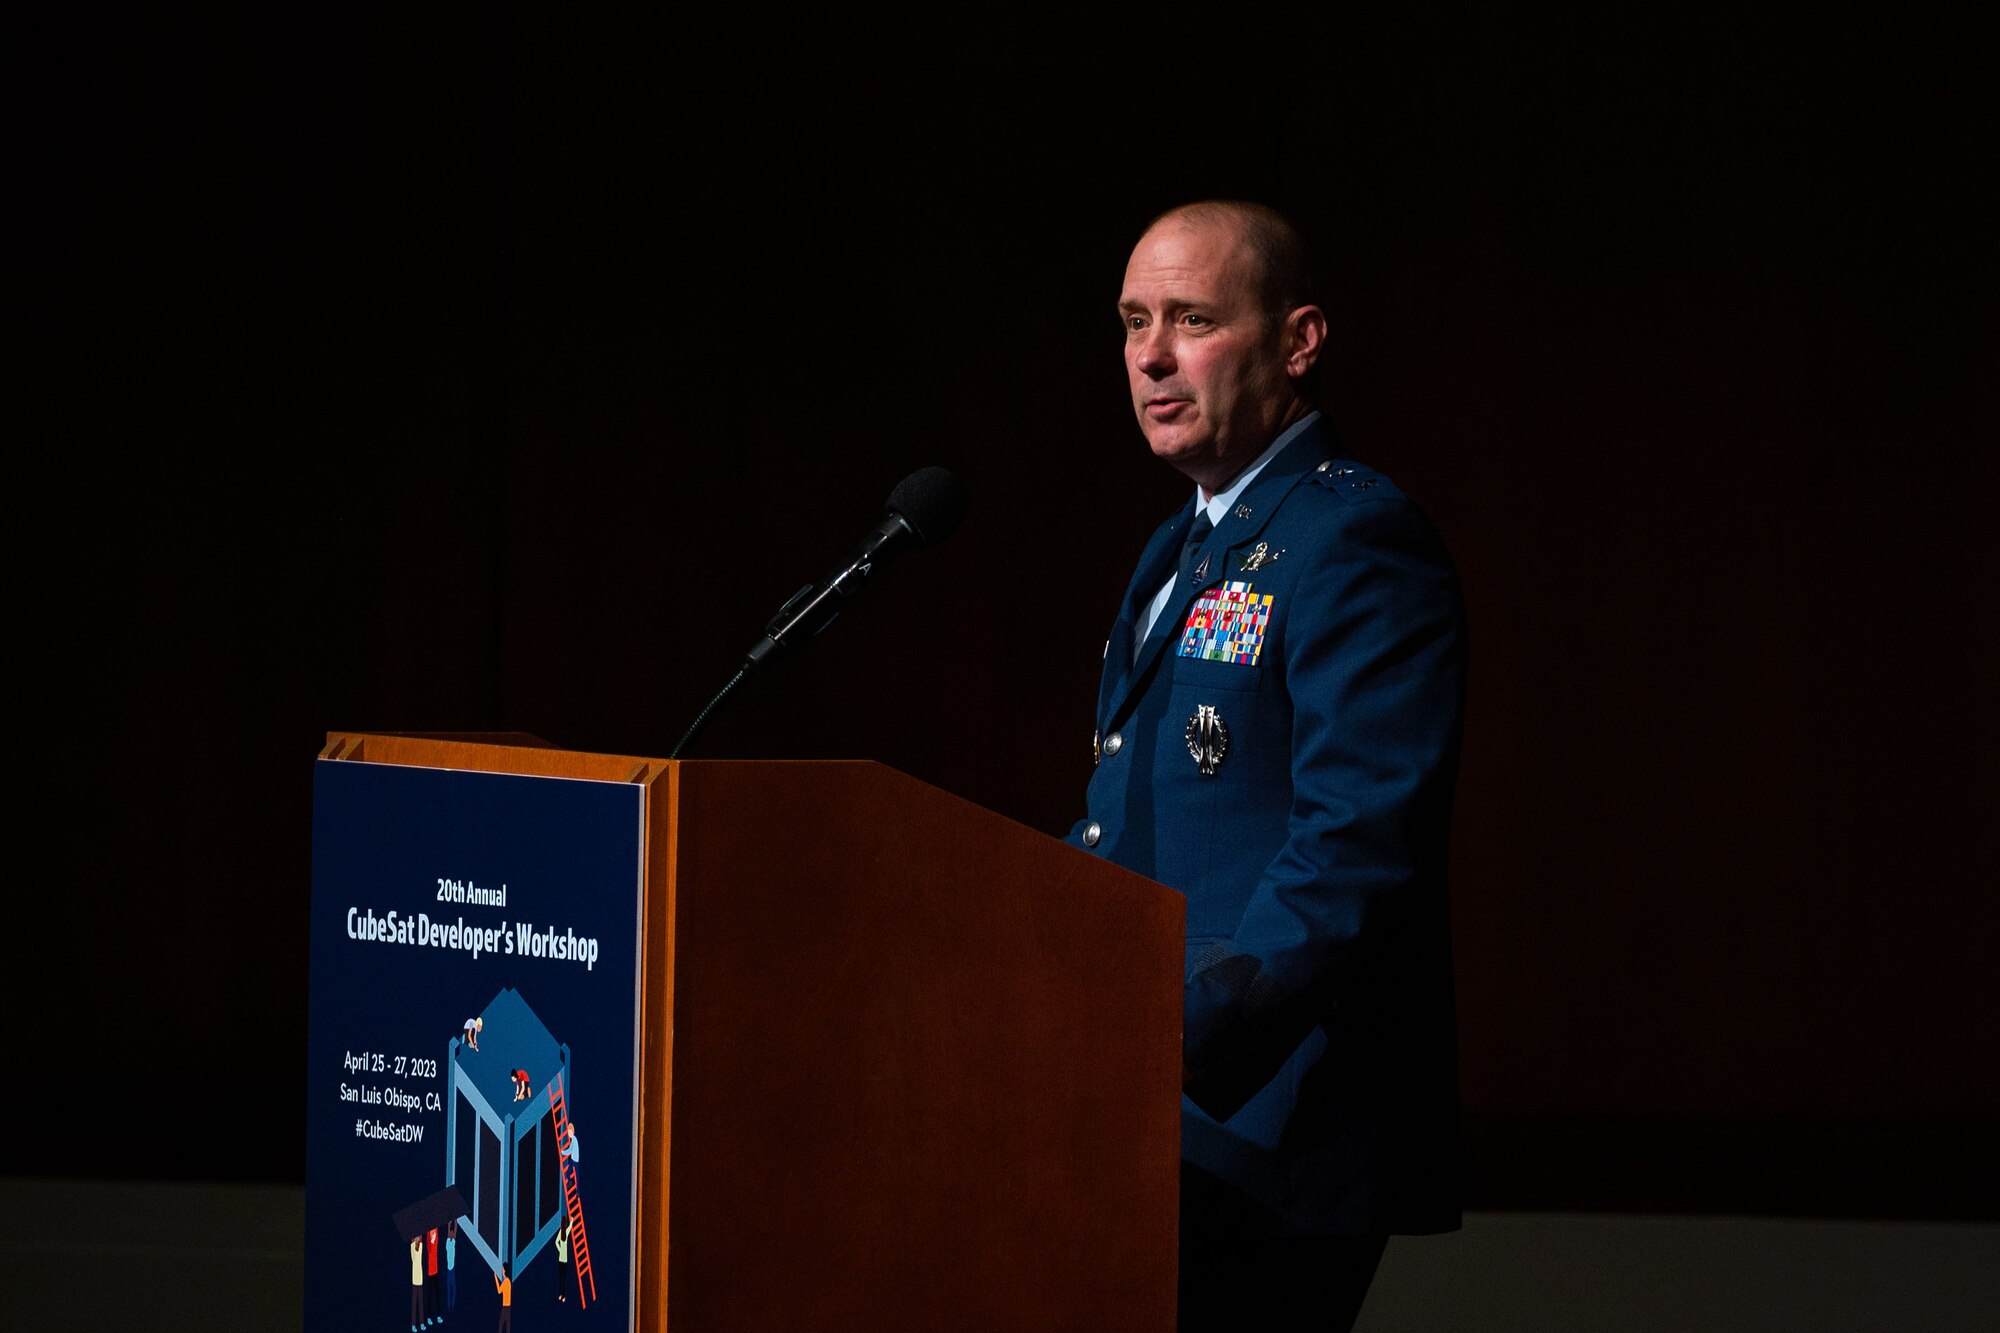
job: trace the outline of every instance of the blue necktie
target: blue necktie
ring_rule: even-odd
[[[1214,526],[1205,507],[1197,515],[1183,546],[1178,563],[1179,574],[1182,579],[1188,579],[1196,553],[1212,532]]]

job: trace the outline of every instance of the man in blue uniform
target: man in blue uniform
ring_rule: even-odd
[[[1197,495],[1149,541],[1111,631],[1097,710],[1097,764],[1073,842],[1187,894],[1181,1249],[1181,1327],[1349,1327],[1391,1233],[1437,1232],[1458,1226],[1456,1068],[1444,857],[1462,718],[1465,635],[1451,563],[1429,521],[1384,477],[1347,456],[1315,405],[1314,372],[1327,332],[1299,235],[1282,216],[1256,205],[1215,201],[1173,210],[1151,225],[1132,252],[1119,304],[1134,408],[1152,452],[1195,482]]]

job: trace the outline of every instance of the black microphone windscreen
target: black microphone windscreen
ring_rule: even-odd
[[[927,467],[910,474],[895,487],[887,502],[888,509],[904,518],[924,546],[934,545],[951,535],[967,511],[969,500],[963,487],[954,474],[942,467]]]

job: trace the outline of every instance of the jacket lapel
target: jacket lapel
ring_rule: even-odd
[[[1157,530],[1145,549],[1127,589],[1108,641],[1100,688],[1099,719],[1108,719],[1112,709],[1121,703],[1135,674],[1133,666],[1133,640],[1141,616],[1160,586],[1177,565],[1179,551],[1194,520],[1195,510],[1191,502],[1174,518]]]

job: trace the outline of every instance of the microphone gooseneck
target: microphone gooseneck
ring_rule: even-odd
[[[773,660],[796,651],[822,632],[872,579],[878,566],[907,549],[931,547],[951,536],[967,511],[969,500],[956,476],[942,467],[927,467],[905,477],[891,492],[884,517],[872,528],[842,567],[817,583],[800,588],[777,612],[729,682],[709,700],[669,756],[677,760],[690,748],[722,701],[747,679]]]
[[[754,672],[776,657],[798,650],[823,630],[870,581],[879,565],[910,547],[930,547],[952,534],[966,512],[968,500],[958,479],[945,468],[930,467],[911,474],[896,486],[885,507],[887,512],[841,568],[816,584],[805,585],[784,604],[746,655],[745,667]]]

